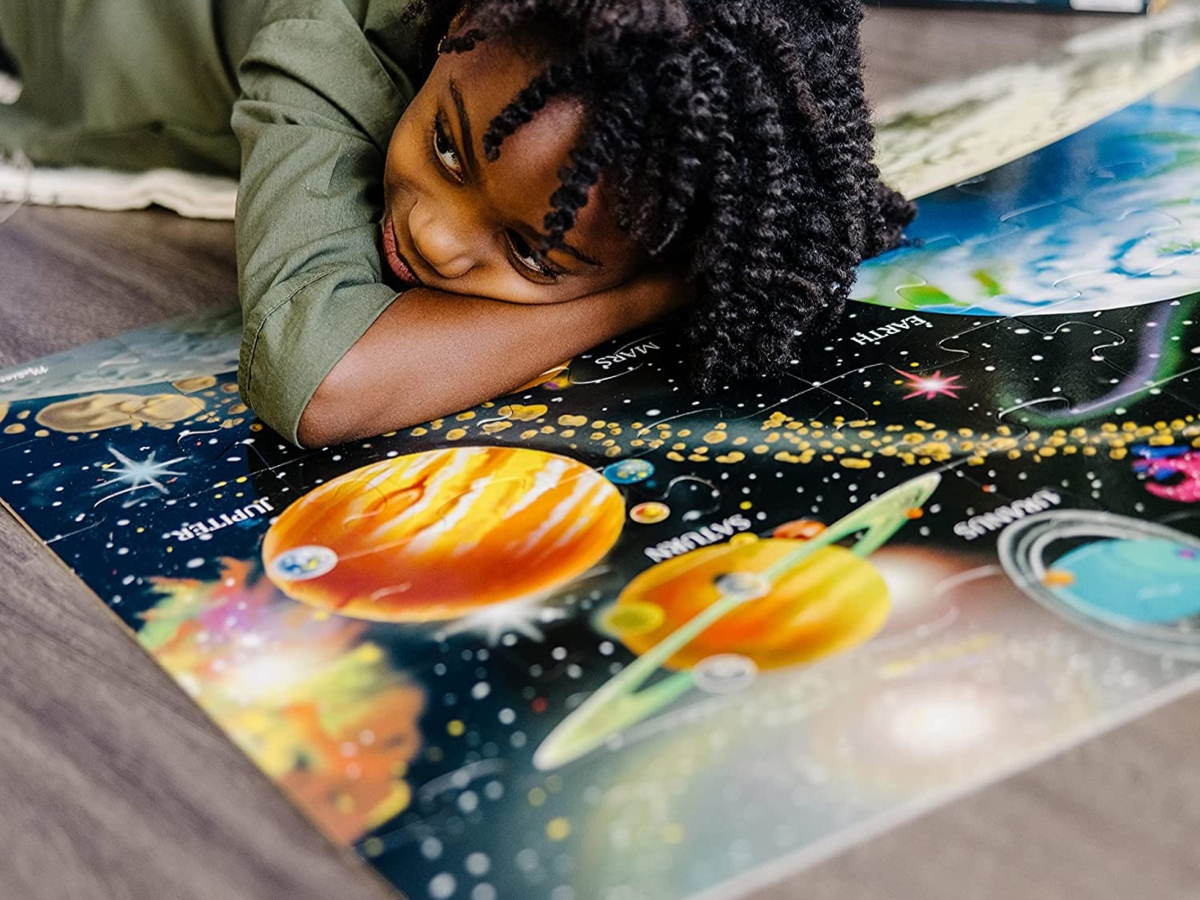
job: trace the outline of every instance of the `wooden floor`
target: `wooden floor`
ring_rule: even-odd
[[[0,900],[380,900],[391,895],[360,864],[330,847],[136,646],[88,591],[10,518],[0,514]],[[1004,783],[965,798],[755,895],[758,900],[989,900],[999,898],[1122,900],[1200,898],[1200,696],[1191,696]],[[0,206],[0,368],[204,306],[231,302],[235,291],[231,225],[187,221],[160,211],[122,214]],[[926,83],[1048,53],[1063,39],[1112,20],[1026,14],[883,10],[870,13],[865,32],[870,92],[879,100]]]

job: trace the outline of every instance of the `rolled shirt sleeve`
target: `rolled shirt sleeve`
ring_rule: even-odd
[[[242,146],[242,173],[237,212],[236,237],[243,324],[239,379],[243,398],[267,424],[295,443],[301,414],[327,374],[397,296],[382,280],[379,226],[382,210],[382,176],[388,140],[412,93],[412,84],[382,59],[364,29],[365,10],[358,15],[342,0],[273,0],[239,69],[241,97],[234,106],[232,124]]]

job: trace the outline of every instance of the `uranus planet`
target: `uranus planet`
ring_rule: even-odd
[[[411,454],[357,469],[317,487],[283,512],[265,535],[262,554],[267,576],[289,597],[338,614],[370,620],[417,623],[456,618],[491,605],[539,596],[582,574],[604,557],[621,533],[625,516],[624,501],[612,483],[584,464],[570,458],[525,448],[462,447]]]
[[[1102,539],[1072,549],[1053,563],[1047,577],[1058,594],[1069,592],[1078,603],[1099,613],[1113,615],[1135,622],[1165,623],[1200,614],[1200,550],[1163,538],[1148,537],[1140,539]]]
[[[1033,599],[1054,613],[1112,639],[1154,652],[1200,659],[1200,539],[1162,524],[1088,510],[1055,510],[1026,518],[1004,530],[997,545],[1001,562],[1009,576]]]

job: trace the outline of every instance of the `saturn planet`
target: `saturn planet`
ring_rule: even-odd
[[[860,645],[875,635],[887,620],[889,601],[887,583],[867,558],[916,515],[941,482],[938,473],[928,473],[887,491],[825,529],[808,528],[809,540],[738,535],[728,542],[692,551],[648,569],[628,584],[615,603],[599,615],[598,626],[622,641],[638,657],[590,696],[549,734],[534,755],[534,765],[543,770],[557,769],[592,752],[622,732],[658,713],[693,689],[719,694],[746,687],[759,671],[806,663]],[[837,543],[858,536],[850,548]]]

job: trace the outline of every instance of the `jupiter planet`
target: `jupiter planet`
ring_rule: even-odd
[[[263,559],[268,576],[289,597],[338,614],[370,620],[418,623],[454,619],[491,605],[538,597],[582,574],[603,558],[621,533],[625,512],[622,497],[610,482],[578,460],[530,449],[499,447],[462,447],[407,455],[354,470],[311,491],[281,514],[264,538]]]

